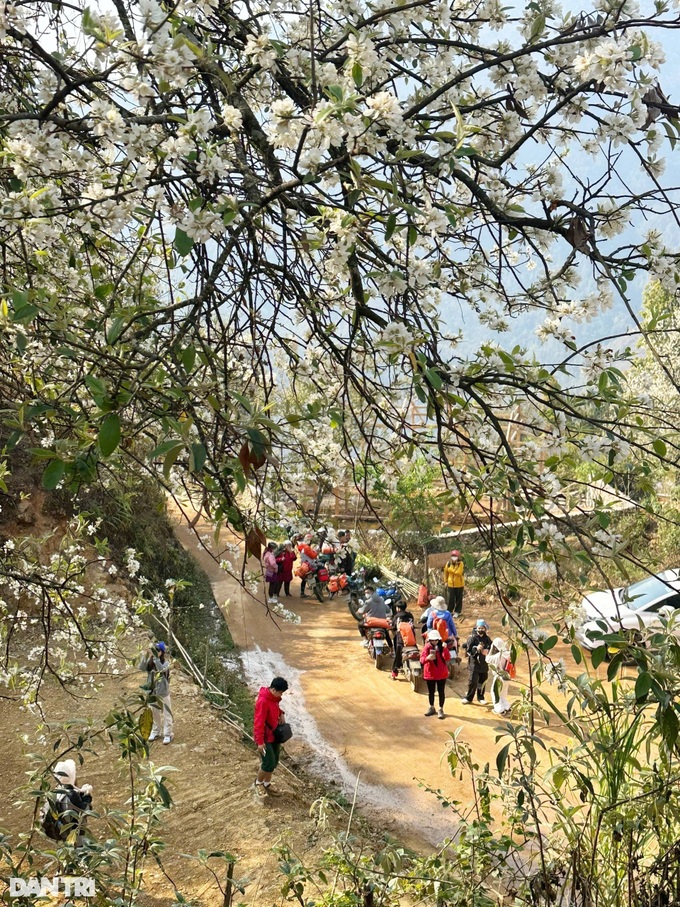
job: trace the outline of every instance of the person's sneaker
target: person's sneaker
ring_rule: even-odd
[[[396,671],[392,671],[391,674],[391,678],[396,681],[398,678],[398,672]]]
[[[444,711],[441,707],[438,711],[438,718],[440,719],[444,719],[445,717]]]
[[[367,648],[369,644],[367,640],[362,640],[360,644],[362,647]]]
[[[272,797],[280,797],[283,793],[274,787],[272,783],[268,785],[258,785],[264,788],[267,796]]]
[[[268,795],[266,790],[263,784],[255,782],[253,786],[256,801],[262,802],[266,801]]]
[[[471,699],[470,701],[467,697],[463,697],[462,699],[461,697],[461,703],[466,704],[471,704]]]
[[[152,731],[148,739],[149,743],[155,740],[159,737],[159,733],[155,731]]]
[[[478,698],[478,703],[481,704],[485,705],[487,704],[487,700],[484,698],[480,698],[479,700]]]
[[[432,705],[424,715],[425,717],[429,717],[434,715],[436,714],[436,710]]]
[[[173,737],[169,735],[165,735],[163,739],[163,744],[169,744],[173,741]]]

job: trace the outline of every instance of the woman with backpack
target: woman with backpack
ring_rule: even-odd
[[[414,619],[412,614],[406,610],[406,603],[402,601],[397,604],[397,611],[392,622],[395,631],[394,636],[394,657],[391,675],[393,680],[397,680],[399,671],[403,665],[403,650],[405,646],[417,646],[414,628]]]
[[[430,629],[427,635],[427,641],[420,656],[420,660],[423,667],[423,676],[428,686],[429,709],[425,714],[425,718],[438,714],[438,719],[444,719],[445,688],[449,673],[448,663],[452,657],[449,649],[444,643],[438,630]],[[434,706],[435,689],[437,691],[439,708],[437,713]]]
[[[433,629],[437,629],[442,639],[449,647],[457,650],[458,646],[458,636],[456,626],[451,613],[447,608],[446,602],[441,595],[432,599],[426,625],[428,630]]]
[[[44,804],[41,813],[41,826],[44,833],[52,840],[65,841],[75,832],[75,847],[81,847],[85,841],[86,815],[91,810],[93,787],[87,783],[80,787],[76,787],[76,764],[72,758],[57,762],[53,770],[58,787]]]

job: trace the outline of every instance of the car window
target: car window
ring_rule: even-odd
[[[674,609],[680,608],[680,594],[676,593],[676,594],[665,597],[649,606],[646,610],[651,613],[658,613],[662,608],[667,607]]]
[[[622,598],[624,603],[632,610],[638,610],[659,599],[664,599],[658,602],[659,608],[666,604],[665,598],[674,595],[674,591],[664,582],[656,577],[649,577],[645,579],[635,583],[624,589]]]

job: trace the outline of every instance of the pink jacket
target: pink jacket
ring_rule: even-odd
[[[278,578],[278,565],[273,552],[268,549],[264,552],[263,558],[262,558],[265,570],[265,580],[268,582],[276,581]]]
[[[423,666],[423,676],[425,680],[440,680],[448,677],[448,662],[451,658],[451,654],[448,647],[444,646],[442,654],[438,652],[437,644],[433,645],[427,641],[422,651],[420,658],[421,663]],[[437,653],[437,657],[436,661],[431,662],[427,660],[428,656],[433,652]]]

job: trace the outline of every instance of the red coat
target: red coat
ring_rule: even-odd
[[[280,702],[271,692],[269,688],[261,687],[256,701],[254,713],[254,738],[256,745],[260,748],[264,743],[274,743],[274,729],[278,726],[280,716],[285,715],[280,706]]]
[[[293,578],[293,564],[296,559],[297,561],[297,554],[293,551],[284,550],[280,556],[276,559],[283,565],[280,573],[279,574],[279,580],[283,582],[291,582]]]
[[[425,680],[440,680],[448,677],[448,662],[452,656],[447,646],[443,646],[443,652],[439,653],[437,646],[427,642],[422,651],[420,658],[421,663],[423,666],[423,676]],[[427,661],[427,658],[433,651],[437,653],[437,659],[433,662]]]

